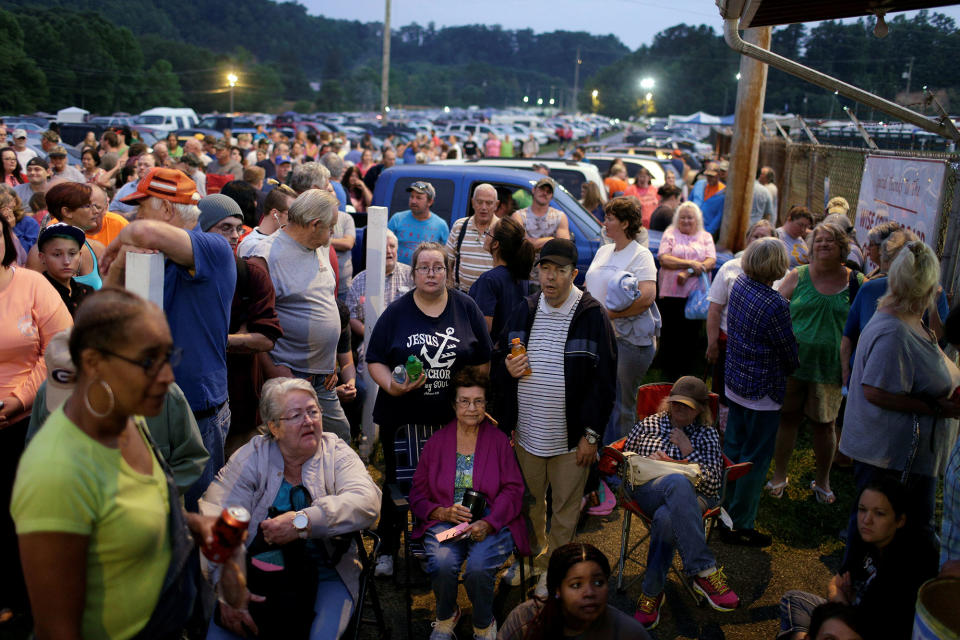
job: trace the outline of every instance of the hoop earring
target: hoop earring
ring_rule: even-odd
[[[112,413],[115,407],[115,396],[113,391],[109,384],[102,380],[97,380],[96,383],[98,383],[104,388],[109,398],[109,408],[104,412],[99,412],[94,409],[89,399],[89,390],[95,383],[91,383],[87,388],[83,396],[84,403],[87,410],[90,414],[97,418],[102,419],[106,417]]]

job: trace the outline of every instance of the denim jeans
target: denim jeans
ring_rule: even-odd
[[[425,533],[423,542],[427,557],[427,570],[430,575],[437,605],[437,619],[446,620],[455,615],[457,608],[458,577],[465,560],[464,583],[469,598],[473,606],[473,627],[485,628],[494,621],[493,606],[496,572],[505,562],[514,549],[514,543],[509,529],[505,527],[500,532],[491,534],[479,542],[461,539],[438,542],[436,536],[455,525],[445,522],[433,525]]]
[[[706,544],[702,515],[706,509],[716,504],[717,498],[709,498],[697,493],[690,481],[680,474],[669,474],[632,489],[632,497],[644,512],[652,518],[647,565],[642,585],[645,595],[658,596],[663,590],[666,577],[672,563],[674,551],[679,551],[686,575],[695,575],[716,565],[716,560]]]
[[[779,602],[780,618],[780,631],[776,638],[790,638],[796,633],[809,631],[811,615],[814,609],[827,601],[821,597],[807,592],[796,590],[792,590],[785,593]]]
[[[323,412],[322,427],[324,432],[335,434],[349,444],[351,440],[350,426],[335,390],[328,390],[323,386],[327,374],[313,374],[304,372],[292,371],[295,377],[309,380],[317,393],[319,405]]]
[[[225,462],[224,445],[231,421],[231,414],[228,401],[224,403],[215,414],[196,420],[204,446],[209,454],[209,458],[198,480],[190,487],[185,496],[185,504],[188,511],[196,511],[197,503]]]
[[[656,345],[638,346],[618,338],[617,343],[618,350],[617,371],[617,404],[603,438],[603,444],[609,444],[627,435],[636,422],[636,405],[637,393],[656,353]]]
[[[733,483],[729,488],[726,501],[726,507],[736,529],[753,528],[763,487],[773,454],[780,418],[780,411],[761,411],[745,408],[728,398],[729,412],[724,441],[724,452],[734,463],[753,462],[753,466],[750,472]]]
[[[340,637],[348,625],[355,605],[347,588],[339,578],[328,580],[321,580],[318,585],[314,608],[316,614],[311,627],[309,640],[326,640]],[[242,637],[216,624],[215,617],[211,617],[208,633],[205,640],[241,640]]]

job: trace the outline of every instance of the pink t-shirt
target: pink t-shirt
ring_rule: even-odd
[[[14,267],[13,279],[0,294],[0,377],[0,399],[13,395],[22,403],[25,409],[20,414],[9,416],[9,423],[16,422],[29,414],[36,393],[47,374],[43,353],[52,336],[61,331],[72,327],[73,321],[60,296],[42,274],[28,269]]]
[[[484,142],[485,154],[488,157],[499,157],[501,149],[501,143],[499,139],[495,138],[489,138]]]
[[[680,259],[702,261],[708,258],[716,258],[715,246],[711,234],[703,229],[693,236],[681,233],[671,226],[663,234],[658,252],[659,256],[670,255]],[[664,297],[676,297],[685,298],[698,287],[700,281],[698,277],[689,277],[683,285],[677,284],[677,276],[682,271],[677,269],[671,269],[661,266],[659,273],[659,296]]]

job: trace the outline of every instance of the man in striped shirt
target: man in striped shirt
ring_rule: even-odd
[[[506,376],[499,376],[498,410],[502,428],[515,430],[516,454],[529,491],[534,498],[530,516],[540,552],[534,563],[534,572],[541,574],[536,593],[546,596],[546,569],[551,551],[573,540],[589,466],[596,460],[597,447],[613,407],[616,384],[616,347],[610,322],[599,302],[575,286],[577,251],[573,241],[555,238],[544,245],[538,262],[541,293],[526,298],[511,315],[499,342],[508,349],[512,339],[518,337],[526,346],[526,355],[504,357]],[[548,485],[552,488],[552,515],[548,535],[546,516],[546,495]]]
[[[446,243],[446,251],[451,267],[448,271],[448,285],[466,293],[477,279],[485,272],[493,267],[493,256],[484,249],[484,241],[498,206],[497,190],[489,183],[482,183],[474,189],[472,200],[473,214],[461,218],[454,223]]]

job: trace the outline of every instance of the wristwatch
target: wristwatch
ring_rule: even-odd
[[[305,511],[296,511],[293,521],[293,524],[298,533],[298,537],[301,539],[306,539],[308,535],[309,523],[309,519]]]
[[[587,428],[584,431],[584,436],[589,445],[597,445],[600,438],[599,434],[591,429]]]

